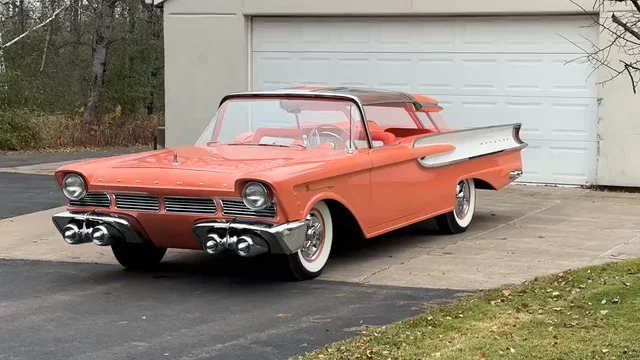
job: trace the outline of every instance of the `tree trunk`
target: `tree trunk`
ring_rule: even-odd
[[[2,33],[0,31],[0,89],[2,90],[6,90],[7,88],[7,84],[5,81],[6,71],[6,67],[4,58],[4,54],[3,47],[1,46],[3,43]]]
[[[142,6],[146,11],[146,20],[148,24],[148,27],[151,31],[151,36],[154,41],[161,42],[163,41],[163,8],[156,7],[152,4],[148,4],[143,0],[141,2]],[[161,74],[164,64],[162,54],[156,54],[150,66],[150,74],[151,83],[155,84]],[[155,111],[155,97],[156,95],[154,86],[149,86],[149,92],[145,107],[147,115],[152,115]]]
[[[19,0],[18,7],[18,21],[19,25],[20,33],[24,33],[26,30],[26,24],[25,5],[25,1],[23,0]]]
[[[96,26],[94,32],[94,38],[92,44],[92,65],[91,69],[92,77],[89,86],[89,90],[83,113],[83,120],[86,122],[93,122],[97,120],[99,113],[99,108],[102,98],[104,83],[104,78],[106,71],[109,51],[112,41],[114,16],[117,0],[103,0],[100,8],[96,14]]]
[[[83,74],[85,67],[79,60],[81,56],[80,49],[80,45],[82,41],[82,34],[80,28],[80,12],[81,0],[70,0],[72,11],[70,24],[70,37],[72,45],[71,46],[71,56],[72,76],[74,96],[79,97],[77,98],[83,97]]]

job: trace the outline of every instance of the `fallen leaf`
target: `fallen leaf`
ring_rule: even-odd
[[[509,297],[510,297],[510,290],[503,290],[503,292],[504,296]]]
[[[480,351],[479,356],[478,358],[483,360],[486,359],[486,354],[485,352],[481,352]]]
[[[561,294],[560,293],[556,291],[557,292],[553,292],[552,295],[553,297],[557,297]]]
[[[515,349],[511,347],[507,347],[507,348],[511,353],[515,353]]]
[[[291,314],[277,314],[276,317],[279,318],[287,318],[291,316]]]
[[[605,299],[604,298],[601,302],[601,304],[606,304],[607,300]]]
[[[602,349],[603,354],[604,353],[608,353],[610,351],[607,349]]]
[[[608,310],[601,310],[600,313],[602,315],[604,315],[608,313]]]

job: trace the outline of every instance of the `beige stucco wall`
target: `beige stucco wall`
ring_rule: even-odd
[[[166,138],[167,146],[191,144],[214,115],[220,99],[227,92],[248,90],[250,17],[266,15],[444,15],[582,14],[582,10],[569,0],[539,0],[535,1],[489,0],[435,1],[423,0],[339,0],[305,1],[295,0],[167,0],[163,2],[165,14],[165,34]],[[638,103],[639,97],[633,95],[627,79],[621,78],[600,87],[602,103],[599,113],[600,146],[597,164],[597,183],[604,185],[640,186],[640,166],[634,163],[634,154],[640,153],[640,119],[640,109],[632,103]],[[576,0],[578,4],[590,10],[594,0]],[[609,16],[606,8],[602,16]]]
[[[640,162],[637,157],[640,152],[640,95],[634,95],[629,77],[625,73],[614,80],[603,84],[600,89],[601,104],[599,108],[599,122],[598,126],[599,150],[597,165],[596,182],[601,185],[628,186],[635,187],[640,185]],[[614,67],[619,68],[619,60],[626,60],[615,48],[611,53],[609,60]],[[616,10],[620,16],[619,10],[624,10],[624,4],[620,4],[615,9],[607,8],[601,14],[601,22],[611,17],[611,11]],[[612,35],[605,31],[601,34],[599,46],[603,47],[611,43]],[[602,67],[599,73],[600,81],[606,81],[612,78],[612,72]],[[629,8],[632,4],[627,4]]]

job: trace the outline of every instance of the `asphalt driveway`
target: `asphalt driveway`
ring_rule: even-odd
[[[426,303],[451,299],[457,292],[445,290],[401,288],[318,281],[294,283],[253,280],[211,274],[206,267],[169,265],[155,273],[131,273],[112,265],[73,264],[20,261],[0,261],[0,355],[0,359],[95,360],[110,359],[221,359],[256,360],[285,359],[352,336],[366,326],[387,324],[418,313],[424,309]]]
[[[64,164],[87,159],[133,153],[148,150],[148,148],[122,148],[108,150],[73,152],[36,154],[22,154],[0,155],[0,219],[4,219],[50,209],[64,205],[65,200],[52,175],[56,168]]]
[[[0,219],[4,219],[18,216],[62,206],[66,203],[64,196],[55,183],[53,176],[49,175],[10,173],[0,172]]]
[[[0,260],[0,329],[0,336],[8,341],[0,342],[0,357],[62,359],[145,358],[223,359],[284,358],[353,334],[352,330],[361,324],[382,324],[415,314],[424,302],[448,299],[459,290],[474,290],[501,286],[572,268],[640,256],[640,226],[636,218],[640,211],[640,195],[552,187],[511,186],[500,192],[478,191],[478,207],[472,227],[467,233],[441,237],[430,220],[371,240],[362,245],[334,252],[325,273],[317,280],[301,283],[284,283],[273,276],[270,265],[259,260],[213,259],[201,251],[169,251],[160,271],[146,274],[135,274],[124,271],[117,265],[109,249],[91,245],[69,246],[64,243],[51,222],[51,216],[63,208],[53,207],[62,196],[56,189],[51,195],[47,177],[59,164],[15,166],[0,176],[1,191],[0,213],[5,216],[40,209],[46,210],[0,220]]]

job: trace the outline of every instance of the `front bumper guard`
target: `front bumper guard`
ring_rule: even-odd
[[[295,253],[303,247],[306,237],[308,225],[306,220],[292,222],[279,225],[257,222],[241,222],[234,220],[205,221],[195,224],[192,228],[193,233],[205,250],[212,255],[227,249],[236,251],[240,256],[249,257],[266,253],[291,255]],[[92,212],[74,212],[64,211],[53,215],[52,220],[65,242],[73,245],[93,242],[101,246],[111,245],[116,238],[133,243],[143,243],[148,241],[132,224],[135,220],[124,215],[117,215]]]
[[[99,213],[95,212],[74,212],[64,211],[53,215],[52,219],[54,224],[67,243],[73,245],[93,242],[101,246],[111,245],[114,237],[118,237],[128,242],[135,243],[144,243],[145,239],[131,224],[132,220],[125,216]]]
[[[233,221],[207,221],[195,224],[193,228],[193,233],[203,246],[206,251],[212,254],[220,252],[226,249],[234,250],[242,256],[253,256],[268,252],[272,254],[281,254],[290,255],[301,249],[305,242],[308,225],[306,220],[287,223],[279,225],[275,225],[264,223],[256,223],[240,222]]]

